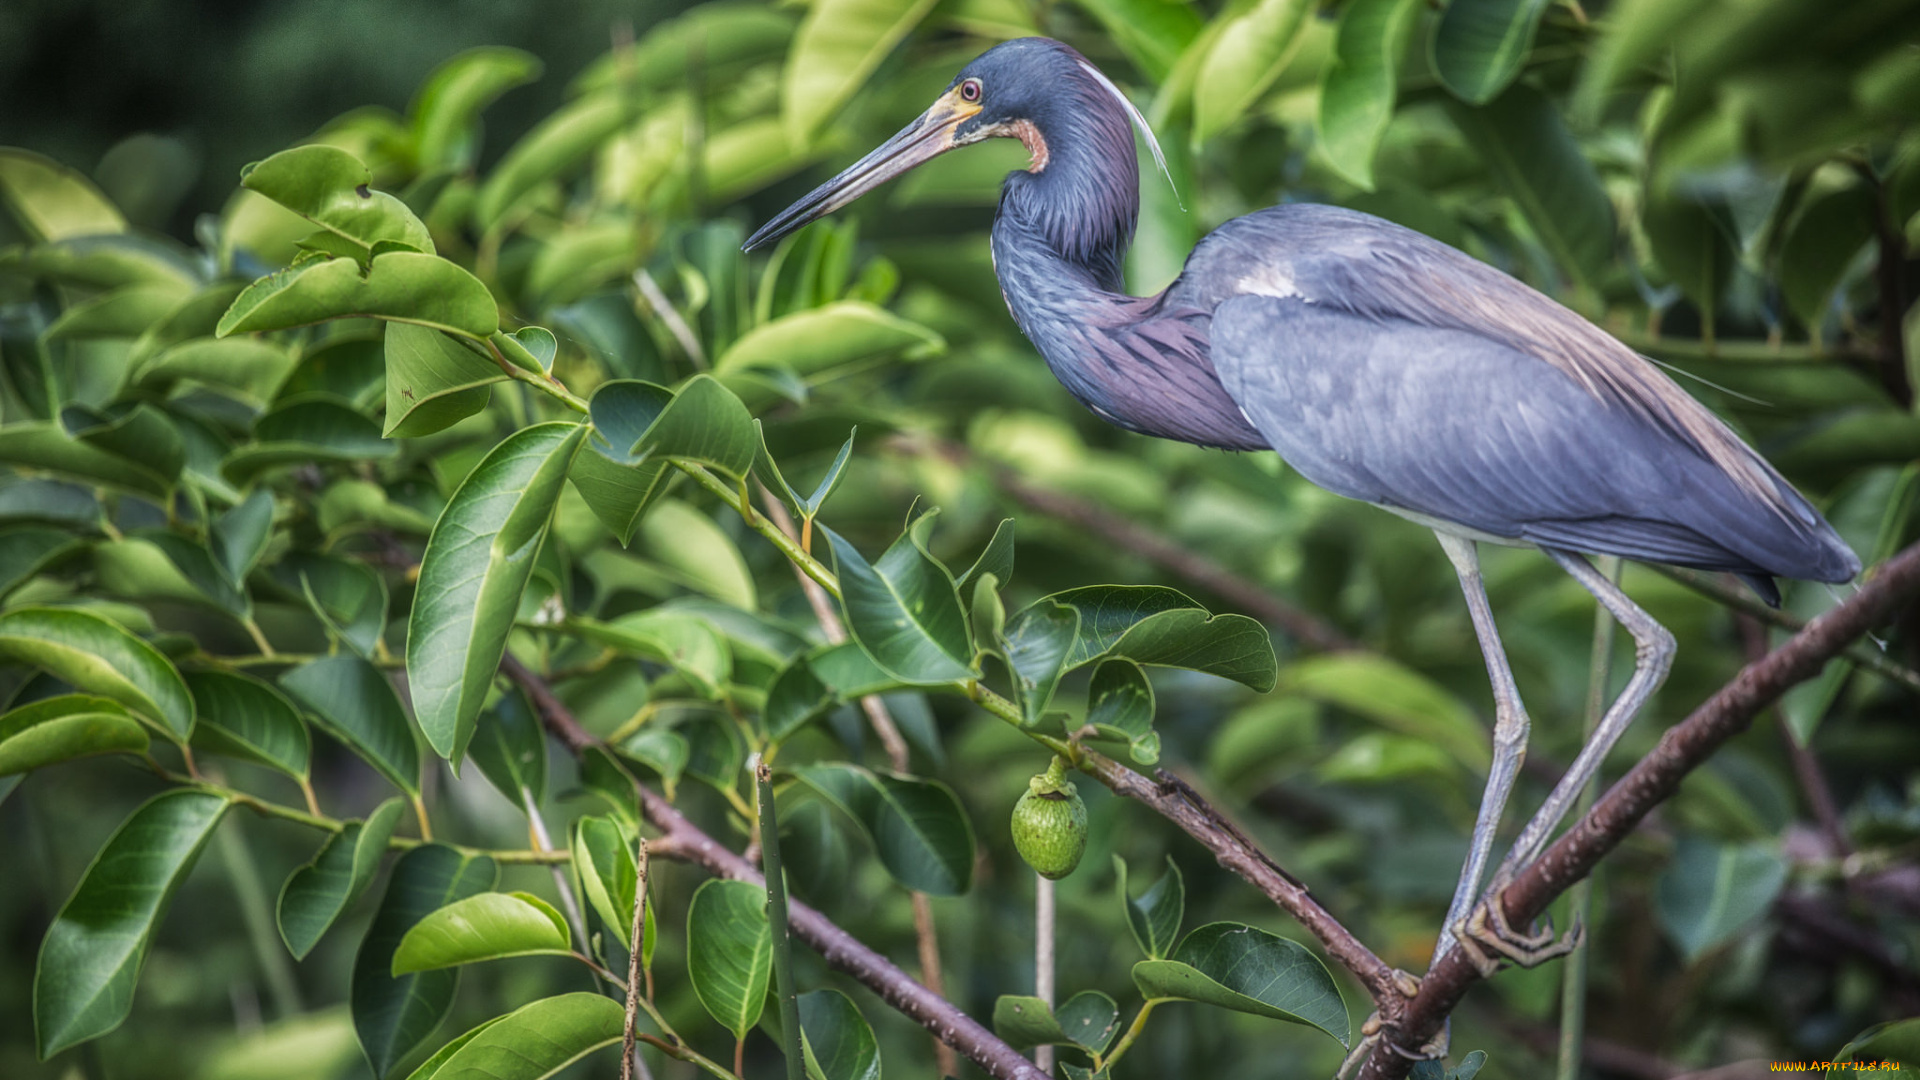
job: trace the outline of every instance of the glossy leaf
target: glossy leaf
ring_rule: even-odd
[[[587,639],[609,647],[670,665],[689,678],[706,697],[717,696],[731,673],[731,657],[722,638],[702,619],[668,609],[648,608],[602,624],[583,619],[576,622],[576,630]]]
[[[535,1001],[463,1035],[460,1044],[430,1072],[413,1074],[417,1080],[547,1080],[592,1052],[622,1042],[625,1015],[617,1000],[591,992],[573,992]]]
[[[195,702],[198,718],[192,742],[196,747],[262,764],[296,778],[305,778],[309,772],[310,734],[291,704],[270,685],[242,674],[213,671],[187,673],[185,680]]]
[[[31,469],[44,470],[89,483],[165,498],[171,488],[170,478],[161,471],[72,437],[57,422],[29,421],[0,426],[0,462]]]
[[[422,557],[420,577],[410,617],[406,656],[412,697],[420,727],[437,753],[453,761],[461,756],[504,652],[518,604],[549,526],[571,460],[586,432],[583,425],[549,422],[524,429],[502,441],[467,477],[442,511]]]
[[[1478,109],[1451,102],[1449,114],[1501,187],[1516,203],[1560,269],[1579,282],[1596,283],[1612,264],[1615,227],[1611,202],[1592,163],[1586,157],[1551,100],[1528,85],[1515,85],[1487,105]]]
[[[498,874],[494,862],[485,856],[466,855],[436,843],[410,850],[396,862],[381,903],[355,957],[350,987],[350,1004],[357,1035],[376,1079],[389,1076],[398,1064],[433,1035],[451,1007],[458,980],[458,970],[429,971],[395,977],[390,973],[395,953],[411,927],[446,905],[491,890]]]
[[[1166,874],[1137,898],[1131,896],[1128,887],[1128,872],[1124,861],[1117,854],[1114,859],[1119,894],[1135,941],[1150,959],[1165,959],[1173,954],[1184,912],[1184,882],[1178,867],[1169,855]]]
[[[363,162],[347,151],[327,144],[312,144],[281,151],[242,170],[241,185],[265,196],[340,237],[369,250],[383,241],[431,254],[435,249],[427,228],[401,200],[390,194],[371,190],[372,174]]]
[[[1008,619],[1004,628],[1003,651],[1012,673],[1012,691],[1028,726],[1036,724],[1050,704],[1079,631],[1080,615],[1076,608],[1043,599]]]
[[[228,805],[223,797],[188,789],[174,789],[153,797],[132,813],[101,849],[43,938],[34,978],[33,1009],[36,1046],[41,1060],[115,1029],[127,1016],[154,930]]]
[[[1157,764],[1160,752],[1160,739],[1153,727],[1156,709],[1152,685],[1138,665],[1129,660],[1117,658],[1104,661],[1096,668],[1089,687],[1086,722],[1102,735],[1127,740],[1132,759],[1143,767]]]
[[[266,341],[249,338],[217,338],[200,335],[166,347],[134,368],[132,381],[140,387],[163,392],[183,382],[217,386],[252,403],[263,403],[291,370],[294,356],[282,347]]]
[[[108,698],[132,710],[176,742],[184,742],[192,733],[195,715],[193,700],[178,672],[160,652],[104,617],[79,610],[29,607],[0,613],[0,654],[49,672],[79,690]]]
[[[899,689],[907,684],[875,665],[871,657],[855,642],[847,642],[840,645],[823,648],[809,655],[808,662],[817,677],[843,701]]]
[[[876,773],[854,765],[830,763],[794,767],[792,774],[844,812],[864,829],[889,873],[906,888],[942,896],[960,895],[970,889],[976,844],[969,819],[952,791],[937,781],[889,773]]]
[[[956,579],[956,588],[966,590],[986,574],[992,574],[1001,583],[1011,580],[1014,568],[1016,519],[1008,518],[1001,521],[984,549],[973,565]]]
[[[842,606],[851,635],[882,669],[903,683],[919,685],[960,681],[971,677],[971,645],[966,618],[948,572],[911,541],[911,536],[903,535],[874,563],[869,565],[854,547],[831,530],[821,528],[831,546],[842,590]]]
[[[1642,211],[1642,226],[1659,269],[1710,319],[1733,275],[1739,258],[1735,243],[1736,228],[1730,207],[1725,202],[1699,200],[1680,193],[1667,193],[1649,190]]]
[[[528,193],[541,184],[560,175],[579,164],[628,118],[626,107],[617,95],[597,92],[577,99],[549,116],[511,148],[480,189],[475,204],[475,219],[483,230],[495,229]]]
[[[1778,259],[1780,288],[1791,310],[1807,328],[1821,328],[1835,290],[1863,247],[1875,236],[1877,211],[1873,192],[1864,186],[1854,186],[1815,197],[1800,209],[1781,247]]]
[[[81,694],[71,694],[42,699],[0,714],[0,777],[19,775],[36,768],[86,756],[113,753],[142,754],[150,744],[145,729],[118,704],[108,699]]]
[[[356,461],[393,457],[397,448],[381,439],[378,423],[336,400],[307,400],[284,405],[261,416],[254,424],[254,442],[231,453],[220,466],[224,476],[236,484],[246,484],[271,469],[319,461]]]
[[[368,565],[357,560],[294,551],[270,568],[271,577],[282,589],[304,601],[321,620],[326,629],[346,643],[357,654],[370,658],[384,633],[389,598],[383,578]]]
[[[622,755],[648,767],[661,776],[664,786],[671,797],[680,778],[685,772],[691,758],[691,748],[686,738],[677,732],[656,726],[647,726],[621,742],[618,749]]]
[[[681,585],[747,612],[757,608],[757,590],[744,558],[731,537],[705,513],[678,499],[663,499],[643,518],[638,530],[638,548]]]
[[[328,731],[409,795],[420,794],[420,759],[413,728],[392,685],[383,672],[361,656],[339,655],[314,660],[279,676],[280,687],[314,714]]]
[[[1282,673],[1277,689],[1280,693],[1301,695],[1344,708],[1388,728],[1444,748],[1463,766],[1483,774],[1491,761],[1487,729],[1465,705],[1431,680],[1387,657],[1354,653],[1322,655],[1295,662]]]
[[[21,149],[0,148],[0,200],[37,240],[55,241],[71,237],[124,232],[129,224],[117,208],[84,174],[47,157]]]
[[[1133,966],[1133,979],[1145,998],[1191,1000],[1229,1009],[1316,1027],[1347,1046],[1351,1027],[1344,1003],[1327,969],[1311,951],[1298,943],[1243,924],[1218,921],[1195,929],[1180,945],[1172,959],[1143,961]]]
[[[900,355],[916,360],[945,350],[945,341],[938,333],[868,303],[848,300],[782,316],[746,332],[714,362],[714,371],[722,376],[752,368],[765,367],[783,368],[804,376],[840,366]]]
[[[1397,69],[1420,6],[1417,0],[1356,0],[1343,10],[1335,37],[1334,56],[1322,75],[1317,125],[1323,151],[1338,173],[1367,190],[1373,190],[1373,157],[1392,114],[1397,94]]]
[[[781,88],[784,121],[790,142],[805,146],[867,80],[877,66],[932,9],[935,0],[821,0],[809,9],[788,52]]]
[[[258,489],[244,500],[220,514],[215,520],[210,531],[210,547],[219,566],[235,585],[242,584],[265,550],[272,532],[274,505],[273,493]]]
[[[713,879],[702,884],[694,894],[689,907],[687,935],[688,971],[695,993],[708,1013],[739,1040],[757,1024],[766,1000],[772,965],[771,931],[766,918],[766,890],[748,882]]]
[[[1548,5],[1546,0],[1453,0],[1442,11],[1430,39],[1430,62],[1436,76],[1452,94],[1471,105],[1483,105],[1493,100],[1515,80],[1531,50],[1539,22]]]
[[[279,895],[276,914],[280,935],[295,959],[303,959],[337,919],[353,905],[373,881],[405,803],[396,796],[383,801],[364,821],[347,821],[339,832],[330,835],[310,862],[290,873]]]
[[[0,598],[70,554],[83,548],[83,543],[73,534],[61,529],[24,525],[0,529]]]
[[[1233,16],[1214,40],[1197,75],[1194,91],[1194,141],[1203,143],[1228,128],[1251,108],[1291,61],[1301,41],[1303,28],[1316,6],[1308,0],[1258,0],[1243,12]]]
[[[373,256],[365,273],[352,258],[303,263],[265,276],[247,287],[235,300],[216,328],[220,336],[244,332],[286,329],[349,316],[376,317],[480,337],[490,336],[498,327],[498,310],[490,292],[477,278],[454,263],[434,255],[405,251],[390,251]]]
[[[673,392],[662,386],[637,380],[610,380],[596,389],[589,404],[593,431],[571,465],[569,477],[589,507],[623,545],[629,543],[643,515],[664,490],[672,475],[668,461],[644,452],[636,454],[632,449],[673,399]]]
[[[737,396],[707,375],[698,375],[688,381],[627,451],[630,457],[657,455],[710,466],[736,478],[748,476],[759,445],[750,414]]]
[[[423,917],[407,930],[392,958],[391,971],[396,976],[490,960],[530,955],[568,955],[571,941],[565,918],[549,903],[525,892],[485,892],[456,901]]]
[[[1130,61],[1153,81],[1164,82],[1184,49],[1200,34],[1202,20],[1192,7],[1183,3],[1168,3],[1163,0],[1078,0],[1078,4],[1096,19]]]
[[[1694,961],[1731,938],[1768,911],[1786,882],[1788,867],[1780,852],[1767,843],[1736,846],[1718,844],[1693,834],[1682,835],[1672,863],[1660,879],[1655,906],[1662,925],[1688,961]]]
[[[812,721],[825,715],[837,702],[833,690],[820,680],[805,657],[800,655],[780,671],[769,688],[763,712],[763,721],[767,737],[774,742],[782,741]]]
[[[170,284],[146,284],[127,286],[69,306],[43,333],[48,340],[128,337],[137,337],[151,325],[172,311],[184,297],[180,287]]]
[[[822,989],[799,995],[798,1005],[807,1073],[811,1080],[881,1080],[881,1056],[872,1029],[851,999],[838,990]]]
[[[208,548],[194,540],[165,529],[149,529],[128,534],[129,539],[156,547],[183,577],[189,582],[202,600],[239,618],[247,618],[251,610],[251,600],[227,575]]]
[[[409,438],[433,434],[483,409],[491,396],[490,386],[507,378],[498,365],[439,331],[428,327],[396,322],[385,329],[386,403],[385,438]]]
[[[1118,1031],[1118,1007],[1111,997],[1098,991],[1078,992],[1055,1012],[1039,997],[1003,995],[996,1000],[992,1021],[996,1033],[1016,1049],[1026,1049],[1041,1045],[1070,1044],[1079,1046],[1097,1054],[1103,1053]]]
[[[462,52],[440,64],[427,78],[410,108],[416,162],[423,173],[471,166],[478,152],[478,115],[486,106],[510,89],[538,78],[543,66],[537,58],[525,51],[503,47],[481,47]]]
[[[609,817],[585,817],[575,822],[570,848],[575,879],[583,896],[624,948],[630,948],[631,925],[637,892],[637,871],[632,837]],[[643,942],[650,957],[652,944]]]
[[[501,695],[492,706],[481,713],[467,754],[482,773],[514,806],[523,808],[528,801],[537,806],[544,800],[548,768],[545,736],[539,720],[523,695],[515,690]]]

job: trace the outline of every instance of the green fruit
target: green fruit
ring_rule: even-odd
[[[1016,848],[1021,856],[1036,872],[1050,879],[1064,878],[1076,868],[1084,852],[1088,834],[1087,811],[1072,782],[1063,778],[1063,770],[1057,768],[1030,780],[1030,790],[1021,797],[1013,811],[1011,829]]]

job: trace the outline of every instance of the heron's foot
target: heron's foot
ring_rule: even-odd
[[[1504,959],[1522,968],[1531,968],[1571,953],[1584,941],[1585,928],[1577,922],[1567,935],[1558,938],[1549,918],[1544,929],[1533,927],[1522,933],[1510,925],[1499,899],[1507,881],[1497,876],[1480,901],[1454,929],[1457,942],[1483,978],[1493,976]]]
[[[1389,1050],[1402,1057],[1415,1061],[1445,1059],[1450,1041],[1450,1021],[1430,1040],[1416,1049],[1409,1050],[1388,1037],[1380,1014],[1376,1012],[1369,1016],[1360,1029],[1361,1036],[1336,1073],[1335,1080],[1345,1080],[1353,1074],[1372,1052],[1384,1040]]]

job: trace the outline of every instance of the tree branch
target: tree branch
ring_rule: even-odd
[[[1920,544],[1913,544],[1879,567],[1851,598],[1816,619],[1765,658],[1750,664],[1681,723],[1668,730],[1657,746],[1606,793],[1600,802],[1491,901],[1502,904],[1510,925],[1526,927],[1563,891],[1586,876],[1656,806],[1676,793],[1682,780],[1791,687],[1817,675],[1827,660],[1841,653],[1850,642],[1891,617],[1904,601],[1920,592]],[[1454,950],[1429,973],[1402,1017],[1385,1019],[1384,1037],[1368,1058],[1360,1080],[1401,1080],[1414,1062],[1404,1054],[1434,1037],[1470,986],[1481,978],[1462,950]]]
[[[1088,500],[1032,484],[1008,466],[980,459],[965,447],[949,442],[899,439],[896,444],[908,452],[936,454],[960,465],[983,464],[996,485],[1009,497],[1032,510],[1098,534],[1109,543],[1137,555],[1222,598],[1235,607],[1280,628],[1299,643],[1319,651],[1358,650],[1359,644],[1326,621],[1284,600],[1258,584],[1125,517]]]
[[[815,949],[832,967],[857,979],[888,1003],[964,1055],[997,1080],[1046,1080],[1033,1064],[952,1003],[928,989],[810,906],[793,899],[789,904],[789,923],[795,935]],[[764,879],[754,866],[694,825],[661,796],[642,784],[634,785],[641,812],[662,835],[648,842],[650,855],[695,863],[715,875],[764,887]],[[597,743],[539,677],[510,655],[502,659],[501,670],[527,693],[548,731],[578,756]]]

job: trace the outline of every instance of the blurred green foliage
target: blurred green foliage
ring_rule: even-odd
[[[1164,1000],[1118,1075],[1328,1075],[1365,994],[1281,916],[1164,821],[1082,779],[1092,831],[1081,868],[1059,884],[1061,1008],[1049,1019],[1013,1008],[1033,989],[1031,883],[1004,823],[1054,741],[1088,721],[1106,753],[1188,776],[1392,965],[1421,970],[1458,868],[1485,764],[1486,677],[1449,566],[1425,530],[1309,487],[1270,454],[1228,455],[1126,435],[1085,414],[1054,382],[1003,312],[984,239],[1002,174],[1026,161],[1010,143],[955,153],[760,259],[738,253],[749,228],[912,117],[993,40],[1041,32],[1072,42],[1138,100],[1167,146],[1176,195],[1149,173],[1129,276],[1137,292],[1161,287],[1209,227],[1282,198],[1336,202],[1422,229],[1551,293],[1671,367],[1817,501],[1871,565],[1920,533],[1913,250],[1920,235],[1920,8],[1887,0],[1533,2],[1021,0],[734,1],[699,6],[10,4],[1,20],[0,171],[0,856],[15,873],[0,897],[0,1072],[10,1077],[382,1077],[563,1032],[581,1050],[608,1040],[608,1001],[558,941],[624,972],[635,883],[630,770],[736,850],[753,830],[748,753],[777,751],[783,850],[794,892],[912,970],[912,887],[933,895],[950,999],[1020,1044],[1057,1039],[1074,1065],[1107,1054],[1145,996]],[[1828,1058],[1870,1026],[1920,1012],[1912,614],[1729,746],[1616,855],[1596,885],[1589,1033],[1691,1067],[1752,1058]],[[755,893],[655,859],[646,932],[659,1015],[723,1071],[742,1035],[749,1076],[778,1068]],[[1577,750],[1593,635],[1592,601],[1537,554],[1488,551],[1488,587],[1536,726],[1524,806]],[[1674,676],[1614,756],[1620,769],[1777,635],[1692,583],[1633,566],[1625,587],[1680,640]],[[829,1078],[930,1069],[924,1033],[796,946],[802,1027]],[[1548,1075],[1560,969],[1502,973],[1455,1016],[1455,1050],[1486,1049],[1485,1079]],[[843,590],[851,644],[824,634],[762,512],[739,505],[750,480],[776,493]],[[576,760],[544,742],[528,702],[493,676],[503,648],[539,672],[613,753]],[[1362,648],[1314,655],[1235,612],[1249,594],[1281,599]],[[1088,525],[1087,506],[1144,526],[1230,576],[1206,587]],[[1247,923],[1245,970],[1293,972],[1286,1001],[1212,964],[1227,922]],[[905,741],[906,776],[848,701],[880,691]],[[539,828],[575,853],[561,879],[522,860]],[[279,809],[248,814],[182,782],[187,769]],[[1115,595],[1140,599],[1124,635],[1092,632]],[[1835,602],[1829,589],[1791,586],[1786,610],[1805,619]],[[977,671],[1004,708],[994,716],[958,691]],[[347,826],[326,834],[299,820],[309,805]],[[604,1050],[566,1075],[608,1075]],[[648,1050],[656,1076],[694,1073]]]

